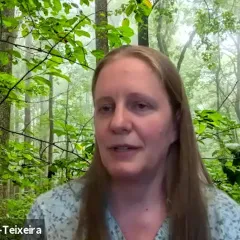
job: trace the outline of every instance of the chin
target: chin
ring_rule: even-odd
[[[133,167],[127,166],[129,167],[124,167],[116,166],[116,165],[111,167],[107,167],[107,170],[109,174],[112,178],[113,179],[120,179],[124,180],[131,179],[136,179],[134,178],[138,177],[142,176],[143,172],[139,168]]]

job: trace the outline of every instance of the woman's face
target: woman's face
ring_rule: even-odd
[[[162,84],[153,70],[143,61],[133,57],[124,57],[107,64],[101,71],[97,80],[94,96],[94,102],[95,106],[94,119],[96,138],[102,162],[112,178],[132,178],[154,174],[161,169],[166,158],[170,144],[176,140],[176,123],[174,123],[171,108],[166,91]]]

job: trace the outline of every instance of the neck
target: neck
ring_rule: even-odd
[[[122,180],[116,180],[112,179],[110,190],[110,200],[109,198],[111,209],[112,207],[113,212],[122,212],[122,210],[133,209],[136,211],[145,209],[145,210],[162,207],[165,205],[165,193],[163,189],[163,175],[158,173],[153,177],[139,177],[138,179]]]

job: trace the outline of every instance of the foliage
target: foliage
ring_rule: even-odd
[[[215,184],[221,189],[225,191],[230,195],[236,200],[240,202],[240,196],[239,192],[240,188],[240,149],[239,144],[236,144],[232,132],[240,128],[240,124],[237,123],[220,114],[219,112],[211,110],[205,110],[201,111],[195,111],[195,115],[194,122],[196,131],[197,139],[200,144],[205,144],[206,140],[211,140],[218,143],[218,147],[212,152],[212,159],[205,159],[205,163],[208,170]]]

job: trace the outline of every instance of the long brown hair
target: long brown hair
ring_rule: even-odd
[[[190,111],[187,98],[180,75],[175,67],[167,57],[155,50],[147,47],[139,46],[123,46],[112,51],[106,55],[104,59],[99,62],[94,74],[92,84],[92,93],[94,98],[95,87],[100,72],[106,65],[119,58],[126,57],[135,57],[142,60],[154,70],[166,88],[174,113],[178,115],[179,139],[170,147],[170,151],[177,153],[176,157],[167,160],[166,171],[164,180],[167,199],[167,209],[170,220],[170,239],[175,240],[205,240],[210,239],[208,224],[208,217],[206,203],[202,189],[205,186],[212,183],[205,169],[200,156],[195,135]],[[77,239],[86,240],[104,240],[109,239],[105,216],[106,198],[110,177],[102,164],[97,143],[92,163],[88,171],[84,177],[84,188],[82,194],[80,217],[77,233]]]

